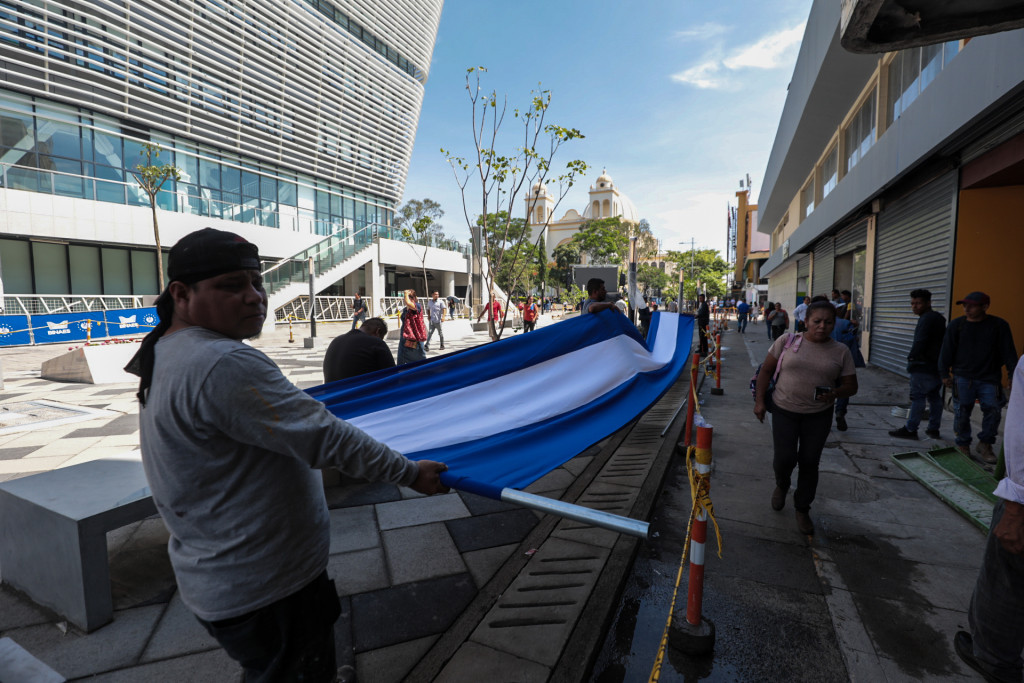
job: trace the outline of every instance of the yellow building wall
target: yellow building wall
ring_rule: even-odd
[[[1024,252],[1024,186],[970,189],[960,192],[951,302],[956,302],[971,291],[983,291],[991,297],[991,304],[988,313],[1004,318],[1010,324],[1018,355],[1024,345],[1024,308],[1020,304],[1020,293],[1022,279],[1021,256]],[[963,316],[963,307],[952,303],[952,311],[941,311],[950,319]]]

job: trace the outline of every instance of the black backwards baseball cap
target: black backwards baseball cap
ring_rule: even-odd
[[[257,247],[237,234],[212,228],[204,228],[182,237],[170,250],[168,264],[168,280],[192,284],[211,277],[238,270],[260,270],[260,265]]]

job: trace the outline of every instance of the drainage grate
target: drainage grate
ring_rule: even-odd
[[[34,400],[32,401],[15,402],[0,405],[0,434],[5,434],[42,429],[58,425],[103,417],[113,416],[117,413],[109,411],[70,405],[47,400]]]

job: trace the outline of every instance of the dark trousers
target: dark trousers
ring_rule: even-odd
[[[1022,681],[1022,665],[1021,654],[1024,647],[1024,556],[1012,554],[1005,550],[998,539],[990,532],[988,536],[984,557],[969,608],[968,617],[974,645],[974,654],[998,681]],[[1005,505],[1001,500],[995,507],[990,527],[994,529],[1003,515]]]
[[[702,357],[708,355],[708,339],[707,322],[702,324],[698,324],[699,340],[699,352]]]
[[[325,571],[296,593],[242,616],[215,622],[197,619],[220,644],[229,656],[243,666],[245,683],[274,683],[279,682],[328,683],[335,680],[337,672],[334,632],[334,624],[342,611],[334,584]]]
[[[815,496],[818,479],[818,469],[822,451],[831,429],[833,414],[832,406],[821,412],[806,414],[787,411],[776,406],[772,413],[772,423],[774,454],[773,466],[777,486],[784,490],[789,490],[793,470],[798,467],[797,488],[793,496],[794,509],[805,512],[809,510]]]
[[[524,333],[534,330],[536,325],[536,320],[528,321],[524,320],[523,329]]]

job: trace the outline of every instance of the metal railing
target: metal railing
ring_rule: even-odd
[[[349,321],[353,319],[354,296],[325,296],[315,296],[316,306],[316,321],[333,322]],[[275,312],[275,323],[286,323],[290,320],[298,322],[308,321],[310,314],[309,295],[302,295],[277,308]],[[404,305],[404,297],[382,297],[377,307],[367,300],[370,305],[369,317],[395,318],[399,316]],[[464,317],[468,311],[463,299],[458,299],[457,317]]]
[[[3,300],[3,315],[37,315],[71,313],[139,308],[143,307],[143,297],[139,295],[110,295],[104,296],[58,295],[4,295]]]

